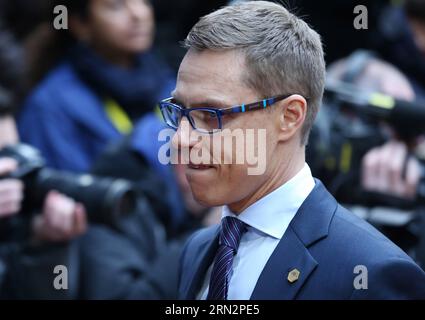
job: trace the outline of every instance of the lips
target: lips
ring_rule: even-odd
[[[197,164],[189,163],[188,166],[188,168],[195,170],[205,170],[214,168],[215,167],[211,165]]]

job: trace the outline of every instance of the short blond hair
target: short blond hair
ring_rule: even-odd
[[[203,17],[192,29],[184,42],[186,48],[200,50],[239,50],[244,54],[247,70],[244,80],[248,86],[255,90],[265,98],[281,94],[296,93],[308,98],[308,105],[306,119],[302,129],[302,144],[306,146],[309,134],[321,103],[325,84],[325,66],[324,55],[320,36],[303,21],[279,4],[266,1],[246,1],[227,6]]]

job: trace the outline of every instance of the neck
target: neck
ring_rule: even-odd
[[[93,48],[101,57],[110,63],[125,69],[130,69],[133,67],[134,63],[135,54],[130,53],[117,50],[113,50],[109,48],[106,48],[102,46],[98,46],[94,45]]]
[[[230,204],[229,208],[234,214],[238,215],[251,205],[275,190],[284,184],[291,179],[304,167],[305,161],[305,149],[306,148],[302,147],[291,155],[284,164],[278,163],[274,169],[267,175],[267,178],[263,184],[249,196],[237,202]]]

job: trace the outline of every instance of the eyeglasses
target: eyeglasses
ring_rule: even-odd
[[[222,116],[228,114],[243,113],[266,108],[293,95],[292,93],[287,95],[281,95],[248,104],[244,104],[231,107],[218,109],[216,108],[204,107],[186,108],[179,105],[176,102],[173,98],[168,98],[163,100],[159,103],[161,112],[166,124],[172,129],[177,130],[183,117],[186,117],[194,130],[204,133],[212,134],[221,130],[222,128]]]

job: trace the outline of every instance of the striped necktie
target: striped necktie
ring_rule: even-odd
[[[222,219],[221,226],[221,231],[219,241],[219,247],[216,254],[210,280],[209,289],[207,300],[227,300],[229,278],[232,267],[234,254],[236,255],[240,240],[243,234],[246,230],[246,225],[239,219],[232,217],[226,217]]]

